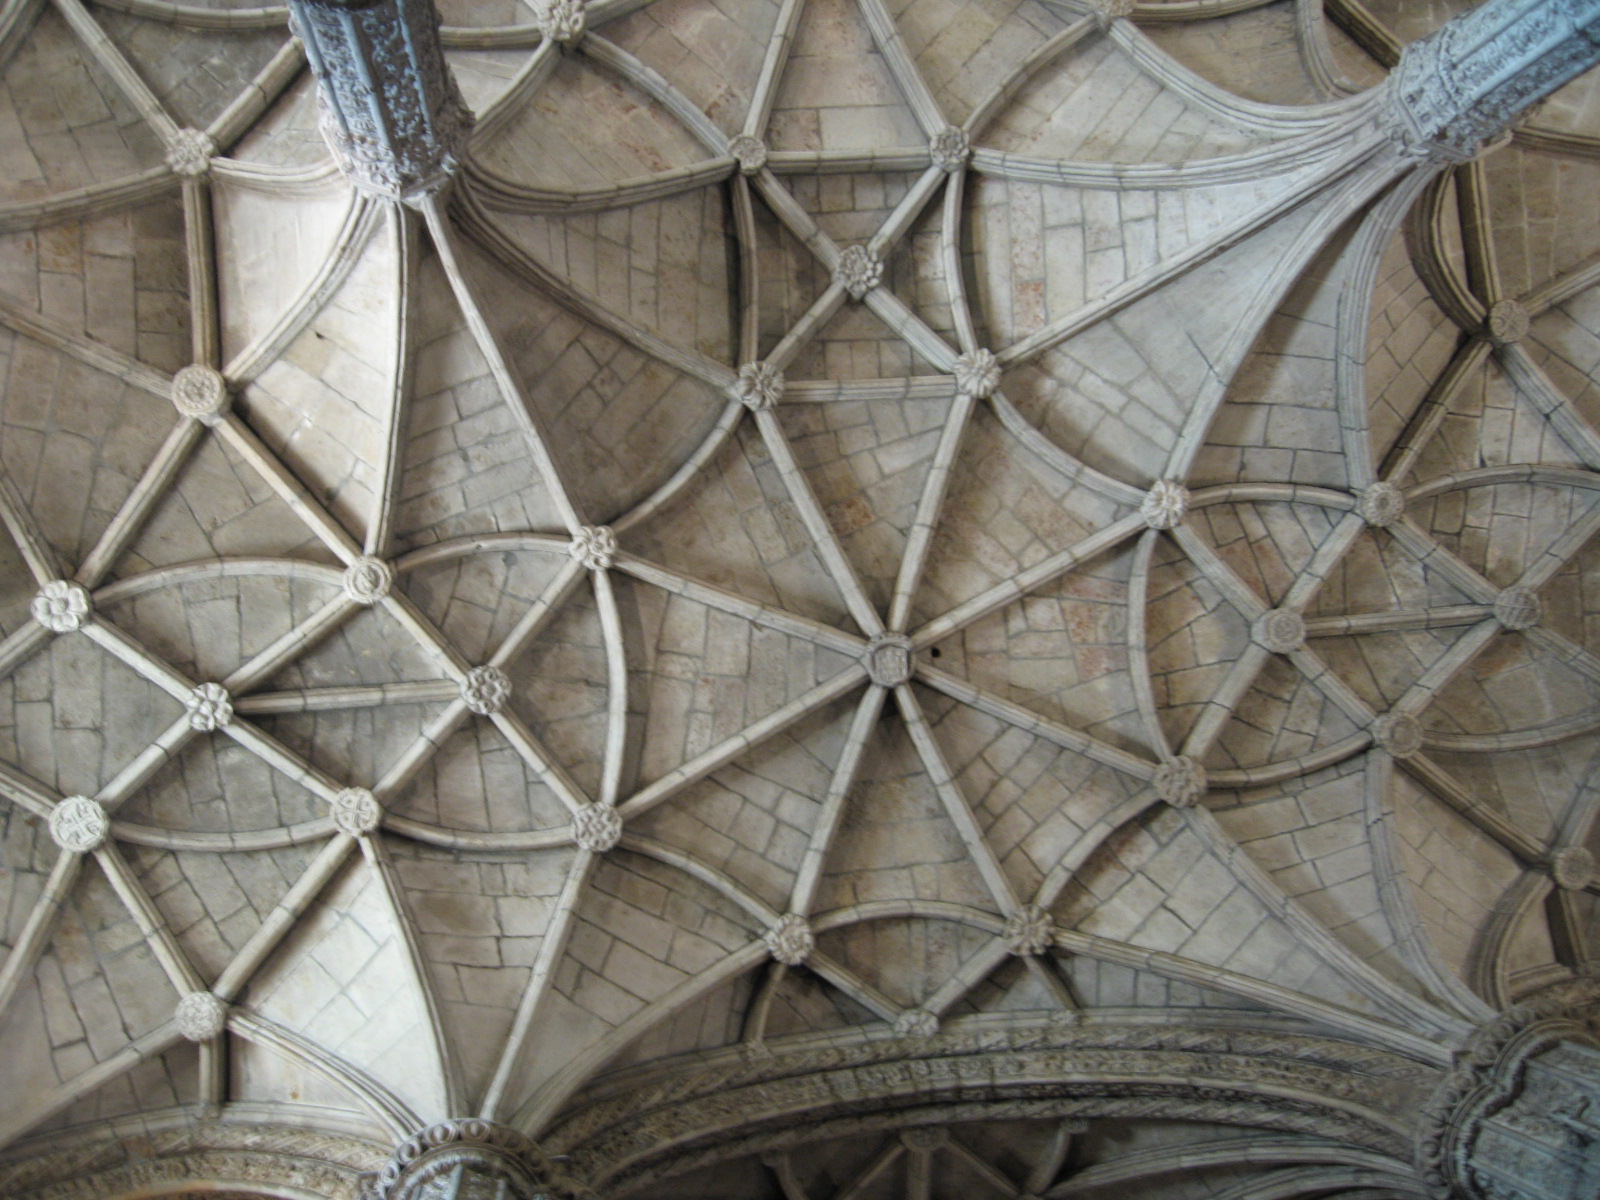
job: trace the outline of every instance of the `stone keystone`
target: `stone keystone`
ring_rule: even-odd
[[[535,0],[534,6],[535,20],[543,36],[553,41],[565,44],[575,42],[585,32],[586,22],[583,0]]]
[[[181,1035],[192,1042],[204,1042],[214,1039],[222,1033],[226,1026],[229,1005],[209,991],[196,991],[184,995],[177,1004],[174,1015],[175,1022]]]
[[[1536,592],[1529,588],[1514,587],[1505,589],[1498,594],[1493,603],[1493,615],[1505,629],[1512,631],[1522,631],[1538,625],[1542,618],[1542,601]]]
[[[109,817],[101,804],[89,797],[76,795],[67,797],[53,807],[48,820],[48,826],[51,837],[62,850],[75,853],[89,853],[104,843],[109,831]]]
[[[934,1152],[946,1146],[950,1139],[948,1130],[938,1126],[923,1126],[904,1130],[900,1135],[902,1143],[910,1150],[926,1153]]]
[[[501,711],[511,694],[511,681],[504,671],[492,665],[481,665],[470,669],[461,685],[461,696],[469,710],[479,715],[492,715]]]
[[[954,173],[966,166],[971,156],[971,148],[968,136],[963,129],[953,126],[947,126],[931,138],[929,150],[932,163],[948,173]]]
[[[1403,491],[1392,483],[1377,482],[1364,489],[1359,495],[1356,508],[1358,514],[1370,527],[1383,528],[1393,525],[1401,519],[1405,511],[1406,503]]]
[[[780,401],[785,391],[786,383],[783,373],[764,361],[744,363],[739,369],[737,380],[732,386],[730,393],[752,412],[768,411]]]
[[[864,245],[854,244],[844,249],[834,271],[833,280],[844,288],[853,300],[859,301],[869,292],[880,285],[882,277],[882,261]]]
[[[1203,797],[1208,787],[1205,771],[1201,764],[1187,756],[1176,756],[1162,760],[1152,780],[1157,793],[1163,801],[1175,807],[1190,807]]]
[[[216,156],[218,149],[213,139],[205,132],[191,128],[183,128],[178,131],[166,152],[165,161],[177,174],[187,177],[198,177],[206,174],[210,168],[211,159]]]
[[[1579,891],[1588,887],[1595,880],[1596,864],[1592,853],[1584,847],[1575,845],[1561,848],[1550,858],[1550,876],[1559,888],[1570,891]]]
[[[909,638],[899,634],[887,633],[873,638],[867,646],[865,659],[869,677],[873,683],[886,688],[892,688],[908,682],[912,673],[912,644]]]
[[[762,141],[752,136],[742,134],[733,138],[729,143],[729,153],[737,161],[741,174],[750,175],[758,173],[768,162],[768,149]]]
[[[32,601],[30,611],[36,621],[52,633],[59,634],[80,630],[92,612],[91,597],[86,589],[77,583],[66,580],[53,580],[46,583]]]
[[[765,941],[774,960],[789,966],[802,965],[815,949],[815,938],[808,922],[803,916],[792,912],[784,915],[765,935]]]
[[[1305,642],[1305,624],[1301,615],[1294,611],[1282,608],[1269,610],[1258,617],[1252,625],[1251,636],[1258,645],[1274,653],[1287,654],[1302,648]]]
[[[605,853],[617,845],[623,830],[623,821],[615,808],[607,804],[589,803],[579,810],[573,819],[574,840],[581,849],[596,853]]]
[[[894,1032],[897,1036],[921,1039],[932,1037],[938,1031],[939,1021],[935,1014],[923,1008],[911,1008],[900,1013],[896,1018],[893,1025]]]
[[[1002,377],[1002,372],[997,357],[987,349],[980,348],[956,358],[953,368],[953,376],[959,392],[977,399],[985,399],[991,396],[998,387]]]
[[[569,546],[569,555],[590,570],[605,570],[612,566],[617,547],[615,535],[609,526],[584,526],[578,530]]]
[[[1006,920],[1002,935],[1009,952],[1018,956],[1035,956],[1043,954],[1054,945],[1054,923],[1049,912],[1033,903],[1019,906]]]
[[[1527,336],[1530,328],[1530,316],[1526,307],[1515,299],[1503,299],[1493,304],[1488,311],[1487,330],[1491,341],[1498,346],[1507,346],[1517,343]]]
[[[1370,731],[1376,744],[1394,758],[1408,758],[1420,752],[1423,746],[1424,734],[1421,724],[1414,716],[1401,712],[1382,715],[1371,724]]]
[[[373,793],[369,789],[358,787],[348,787],[338,792],[332,803],[332,817],[336,827],[343,833],[356,837],[367,835],[377,829],[381,821],[382,811]]]
[[[1163,530],[1174,528],[1182,522],[1186,514],[1190,499],[1188,489],[1176,480],[1163,479],[1157,481],[1146,494],[1140,506],[1140,514],[1149,528]]]
[[[224,377],[217,370],[202,364],[191,364],[180,369],[174,377],[171,392],[172,400],[179,413],[209,426],[214,426],[222,420],[229,406],[230,398]]]
[[[394,575],[392,567],[382,559],[374,556],[363,556],[358,558],[347,567],[342,579],[342,588],[348,598],[357,603],[370,606],[386,598],[391,591]]]
[[[233,708],[230,694],[219,683],[207,682],[197,686],[185,702],[191,728],[200,732],[210,732],[230,725],[233,715]]]

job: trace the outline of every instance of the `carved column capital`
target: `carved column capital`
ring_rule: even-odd
[[[389,199],[409,199],[441,189],[459,169],[472,117],[445,62],[439,33],[440,17],[431,0],[290,0],[293,30],[305,45],[308,62],[317,77],[323,134],[345,174],[359,189]]]
[[[434,1124],[397,1146],[387,1164],[363,1192],[363,1200],[587,1200],[589,1193],[564,1177],[533,1141],[515,1129],[482,1119],[455,1119]]]
[[[1484,141],[1498,136],[1526,109],[1600,59],[1600,0],[1491,0],[1407,46],[1390,77],[1386,123],[1392,136],[1409,155],[1443,161],[1463,161],[1472,157]]]
[[[1600,1014],[1600,980],[1583,979],[1548,990],[1509,1009],[1479,1029],[1458,1056],[1456,1068],[1442,1081],[1423,1115],[1416,1142],[1417,1163],[1430,1192],[1438,1200],[1563,1200],[1600,1193]]]

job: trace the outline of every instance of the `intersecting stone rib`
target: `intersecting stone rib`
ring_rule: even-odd
[[[808,845],[792,886],[789,910],[805,917],[811,914],[822,877],[823,868],[852,789],[867,742],[881,714],[886,692],[884,688],[870,687],[865,690],[857,708],[812,830]]]
[[[205,433],[205,427],[195,420],[183,419],[177,422],[92,549],[79,566],[74,575],[75,581],[92,590],[99,585],[125,551],[138,536],[156,505],[165,498],[172,484]]]

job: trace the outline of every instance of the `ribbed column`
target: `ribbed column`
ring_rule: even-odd
[[[1596,1026],[1600,1024],[1600,982],[1585,980],[1559,987],[1507,1010],[1471,1039],[1425,1113],[1418,1141],[1418,1161],[1432,1194],[1440,1200],[1573,1200],[1600,1196],[1600,1052]]]
[[[435,1124],[398,1146],[385,1169],[366,1189],[363,1200],[578,1200],[588,1194],[564,1179],[533,1142],[514,1129],[481,1119],[459,1119]]]
[[[1600,0],[1489,0],[1483,5],[1450,21],[1431,34],[1407,46],[1389,81],[1392,129],[1399,141],[1414,154],[1457,160],[1470,158],[1484,140],[1498,136],[1522,111],[1600,60]]]
[[[439,33],[440,17],[431,0],[290,0],[294,30],[304,43],[308,60],[318,81],[323,133],[345,174],[362,190],[391,199],[403,199],[437,190],[457,171],[472,117],[445,62]]]

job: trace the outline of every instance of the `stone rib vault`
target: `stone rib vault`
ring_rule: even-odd
[[[223,0],[4,0],[0,36],[0,1193],[22,1197],[193,1195],[208,1180],[242,1197],[469,1196],[497,1170],[555,1194],[739,1200],[1558,1197],[1595,1150],[1600,940],[1600,79],[1597,5],[1566,0],[1468,2],[1257,0],[440,0],[441,32],[424,0],[295,0],[326,101],[285,10]]]

